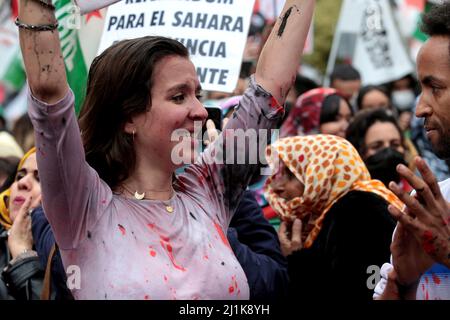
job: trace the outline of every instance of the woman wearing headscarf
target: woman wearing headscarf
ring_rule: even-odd
[[[297,136],[301,136],[315,134],[330,134],[345,137],[345,133],[353,114],[352,109],[348,102],[338,94],[335,89],[322,87],[310,90],[301,95],[280,128],[280,137]],[[262,179],[258,184],[252,187],[254,193],[263,209],[265,217],[278,229],[280,222],[275,211],[268,205],[263,193],[263,187],[266,179]]]
[[[31,232],[31,210],[40,204],[41,191],[36,160],[36,150],[33,148],[27,152],[21,160],[18,166],[14,181],[8,188],[0,194],[0,266],[2,273],[0,284],[0,299],[17,299],[24,300],[39,299],[41,293],[44,275],[37,254],[33,249],[33,240]]]
[[[332,88],[317,88],[308,91],[299,97],[295,105],[290,112],[280,129],[280,137],[316,134],[320,133],[337,135],[345,138],[345,132],[353,115],[352,109],[348,102],[338,94],[336,90]]]
[[[371,299],[372,291],[376,284],[376,271],[390,255],[390,243],[395,224],[387,210],[388,203],[401,209],[402,202],[378,180],[371,180],[370,175],[358,153],[350,143],[342,138],[330,135],[315,135],[311,136],[281,138],[268,149],[268,161],[272,168],[278,168],[265,184],[266,196],[270,204],[281,217],[283,221],[279,231],[280,240],[284,254],[288,257],[288,268],[291,281],[290,290],[291,297],[300,298],[334,298]]]

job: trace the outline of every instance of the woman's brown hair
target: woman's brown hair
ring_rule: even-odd
[[[158,80],[153,78],[153,71],[157,63],[166,57],[174,55],[189,58],[188,50],[178,41],[163,37],[148,36],[142,38],[121,41],[108,48],[100,55],[94,59],[89,72],[86,96],[80,116],[79,122],[87,161],[97,172],[102,179],[112,188],[116,187],[127,178],[134,169],[136,161],[136,157],[133,145],[133,136],[124,132],[124,126],[132,117],[148,111],[151,106],[151,90],[153,82]]]

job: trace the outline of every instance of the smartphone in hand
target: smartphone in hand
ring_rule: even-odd
[[[208,113],[208,117],[207,120],[211,120],[213,121],[217,131],[222,131],[222,119],[223,121],[222,114],[222,110],[217,106],[218,107],[212,106],[207,106],[209,107],[205,107]],[[206,145],[204,144],[204,140],[209,138],[208,137],[207,133],[206,135],[207,130],[206,125],[206,121],[205,124],[202,129],[202,139],[203,149],[205,149]]]

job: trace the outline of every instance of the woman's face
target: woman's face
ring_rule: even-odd
[[[10,188],[9,211],[13,223],[18,214],[20,209],[28,198],[32,197],[31,207],[33,208],[38,206],[40,201],[41,189],[38,172],[36,158],[36,153],[33,153],[25,160],[21,169],[17,172],[15,181]]]
[[[363,109],[368,109],[389,108],[390,104],[389,98],[382,92],[377,90],[372,90],[370,91],[364,95],[363,99],[362,99],[360,108]]]
[[[325,123],[321,124],[319,129],[321,134],[329,134],[339,136],[345,138],[345,133],[351,119],[352,115],[350,107],[344,99],[340,99],[339,111],[336,117],[335,121]]]
[[[376,122],[369,128],[365,136],[365,141],[366,151],[364,157],[366,159],[381,150],[390,147],[403,154],[404,152],[404,148],[402,144],[401,136],[396,127],[390,122]]]
[[[273,176],[273,179],[270,185],[275,193],[280,197],[288,201],[293,199],[297,197],[301,197],[304,192],[304,184],[298,180],[295,176],[285,165],[281,160],[280,165],[278,173]]]
[[[181,160],[187,163],[193,163],[196,157],[195,152],[198,148],[202,125],[208,116],[207,111],[199,100],[201,91],[200,85],[193,63],[187,58],[176,56],[168,56],[157,63],[154,70],[151,93],[151,110],[135,117],[126,126],[126,131],[131,134],[135,129],[135,148],[138,162],[147,161],[169,170],[182,166]],[[194,128],[198,131],[199,136],[194,138]],[[181,139],[179,133],[184,136]],[[174,131],[178,133],[173,135]]]

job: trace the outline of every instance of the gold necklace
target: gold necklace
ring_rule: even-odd
[[[146,199],[145,196],[146,195],[145,192],[141,193],[140,193],[136,190],[134,193],[134,194],[124,185],[121,186],[130,194],[133,195],[135,199],[140,200],[145,200],[143,199],[150,200],[155,200],[153,199]],[[160,200],[164,205],[167,212],[169,213],[173,213],[174,211],[174,210],[173,206],[168,203],[162,200]],[[163,191],[151,191],[154,192],[166,192],[171,190],[165,190]],[[173,193],[173,189],[172,187],[172,191]]]

